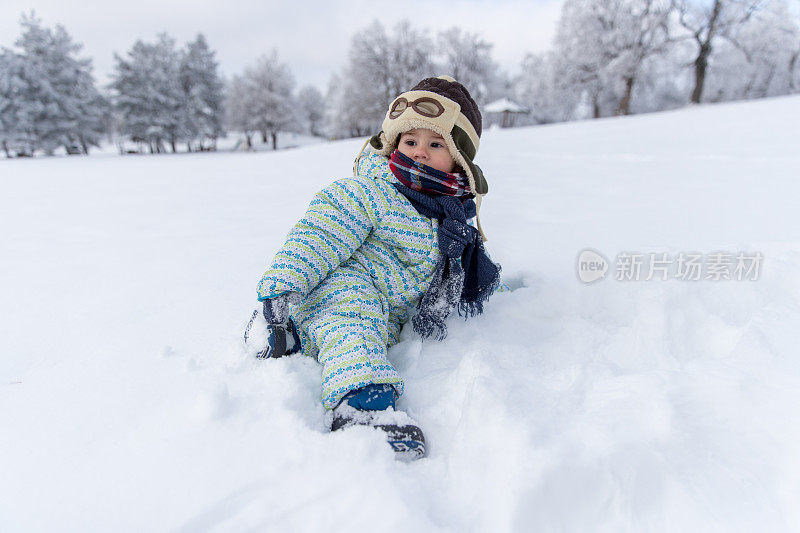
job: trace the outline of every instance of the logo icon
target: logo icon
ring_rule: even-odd
[[[609,268],[609,264],[605,257],[598,252],[591,249],[585,249],[578,254],[577,265],[577,271],[579,279],[585,283],[592,283],[604,278]]]

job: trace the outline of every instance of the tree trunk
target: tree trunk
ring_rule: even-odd
[[[273,150],[277,150],[277,132],[271,132],[272,146]]]
[[[710,42],[701,43],[699,55],[694,62],[695,84],[691,97],[691,102],[698,105],[701,101],[708,64],[708,58],[712,50]]]
[[[174,137],[173,137],[171,138],[170,139],[170,144],[172,152],[172,153],[176,153],[177,152],[176,141]]]
[[[618,107],[615,113],[616,116],[626,115],[630,115],[630,104],[632,95],[632,91],[634,84],[634,76],[630,76],[625,78],[625,91],[622,98],[619,103]]]
[[[599,104],[598,95],[593,95],[593,118],[597,119],[600,118],[600,108]]]
[[[775,67],[776,66],[772,65],[768,75],[765,79],[762,85],[761,91],[760,98],[766,98],[769,94],[769,88],[771,84],[774,77],[775,71]]]
[[[795,73],[800,55],[800,51],[796,51],[791,57],[789,64],[790,88],[789,86],[791,92],[797,92],[800,87],[797,82]]]
[[[712,52],[712,42],[718,30],[717,23],[722,10],[723,4],[722,0],[715,0],[710,18],[708,22],[707,33],[704,40],[700,40],[699,35],[695,35],[700,47],[697,57],[694,62],[695,76],[695,86],[691,98],[691,102],[697,104],[701,101],[708,64],[708,60]]]
[[[262,139],[262,143],[266,144],[268,142],[268,138],[267,131],[265,130],[261,130]]]
[[[89,149],[87,144],[84,138],[81,137],[80,142],[84,155],[89,155]]]
[[[5,153],[7,158],[10,158],[11,156],[8,147],[7,142],[4,140],[2,143],[2,147]]]
[[[245,133],[246,137],[246,146],[248,150],[251,150],[253,146],[252,143],[252,135],[248,133]]]

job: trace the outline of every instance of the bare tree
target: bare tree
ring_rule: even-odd
[[[516,81],[517,92],[516,97],[528,106],[533,122],[538,124],[566,121],[575,118],[581,95],[580,89],[568,82],[569,78],[564,70],[567,66],[553,51],[542,54],[528,54],[522,64],[521,73]]]
[[[409,89],[421,79],[436,74],[430,55],[432,41],[422,32],[413,29],[408,21],[399,21],[392,34],[387,33],[383,25],[376,21],[366,29],[357,33],[352,41],[347,64],[342,73],[331,80],[328,98],[333,104],[330,109],[330,124],[334,135],[361,135],[377,132],[389,104],[397,95]]]
[[[482,39],[476,34],[464,32],[459,27],[454,27],[439,33],[437,40],[437,57],[441,73],[449,75],[467,87],[471,94],[478,104],[484,104],[490,96],[499,92],[496,86],[498,79],[497,71],[498,67],[491,57],[492,44]]]
[[[234,75],[230,80],[227,85],[225,93],[225,119],[227,126],[231,129],[240,131],[245,135],[246,147],[248,150],[252,148],[252,136],[255,131],[253,115],[251,113],[250,90],[248,82],[240,75]]]
[[[297,97],[299,119],[303,122],[303,128],[313,136],[323,136],[322,127],[325,116],[325,100],[322,94],[316,87],[309,85],[300,90]]]
[[[792,63],[798,41],[800,41],[800,29],[790,13],[784,0],[772,0],[746,22],[738,26],[730,39],[720,41],[715,50],[715,58],[707,74],[704,92],[706,100],[713,101],[760,98],[792,93]]]
[[[259,58],[254,65],[246,69],[244,75],[248,87],[247,94],[247,99],[249,111],[253,118],[253,124],[257,131],[261,132],[263,142],[267,142],[270,135],[273,149],[277,149],[277,135],[280,130],[289,126],[295,119],[292,92],[294,84],[294,79],[288,67],[279,61],[277,51],[273,50],[271,56],[264,55]]]
[[[651,58],[665,53],[669,45],[668,24],[670,5],[667,0],[567,0],[564,4],[556,38],[555,57],[567,64],[563,74],[568,77],[571,84],[579,86],[590,102],[593,116],[597,117],[609,114],[629,114],[633,91],[644,64]]]
[[[665,54],[669,46],[669,39],[668,22],[670,11],[670,6],[668,2],[663,0],[637,0],[628,3],[628,12],[617,18],[621,27],[618,44],[620,52],[619,56],[616,60],[616,67],[622,80],[624,89],[615,113],[620,116],[629,114],[634,87],[642,72],[643,64],[651,57]]]
[[[715,41],[720,38],[728,39],[733,43],[733,35],[737,27],[749,20],[753,14],[763,6],[765,0],[714,0],[709,4],[698,7],[697,2],[688,0],[671,0],[678,15],[679,24],[689,33],[687,37],[695,42],[697,46],[697,52],[692,64],[694,69],[694,86],[690,99],[692,103],[701,103],[710,58],[714,50]]]

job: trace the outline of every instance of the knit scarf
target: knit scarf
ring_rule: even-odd
[[[455,175],[446,173],[416,162],[396,150],[390,157],[390,168],[400,183],[393,184],[411,203],[419,213],[426,217],[440,220],[437,233],[440,255],[430,286],[418,305],[417,313],[412,320],[413,327],[423,339],[433,336],[439,341],[447,336],[445,320],[456,306],[460,316],[470,317],[483,312],[483,304],[499,286],[501,267],[487,256],[479,231],[466,222],[476,215],[476,206],[468,187]],[[455,177],[455,187],[451,182]]]

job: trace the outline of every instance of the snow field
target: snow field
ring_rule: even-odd
[[[240,337],[253,308],[258,277],[315,192],[334,178],[346,176],[363,140],[346,141],[273,153],[61,158],[0,162],[4,194],[0,200],[0,289],[7,304],[0,318],[0,510],[1,531],[103,530],[134,531],[314,531],[333,529],[401,531],[790,531],[799,527],[800,366],[795,352],[800,306],[800,239],[796,209],[800,157],[796,153],[798,97],[609,120],[486,132],[478,158],[491,187],[480,213],[490,249],[513,291],[495,294],[482,316],[466,321],[452,316],[446,341],[422,343],[409,327],[389,354],[407,383],[400,407],[418,420],[428,439],[429,457],[412,464],[398,463],[378,435],[361,428],[330,435],[320,399],[318,363],[301,356],[259,362]],[[590,246],[612,260],[618,252],[760,251],[765,257],[759,281],[616,281],[613,274],[591,286],[579,283],[574,267],[577,253]]]

